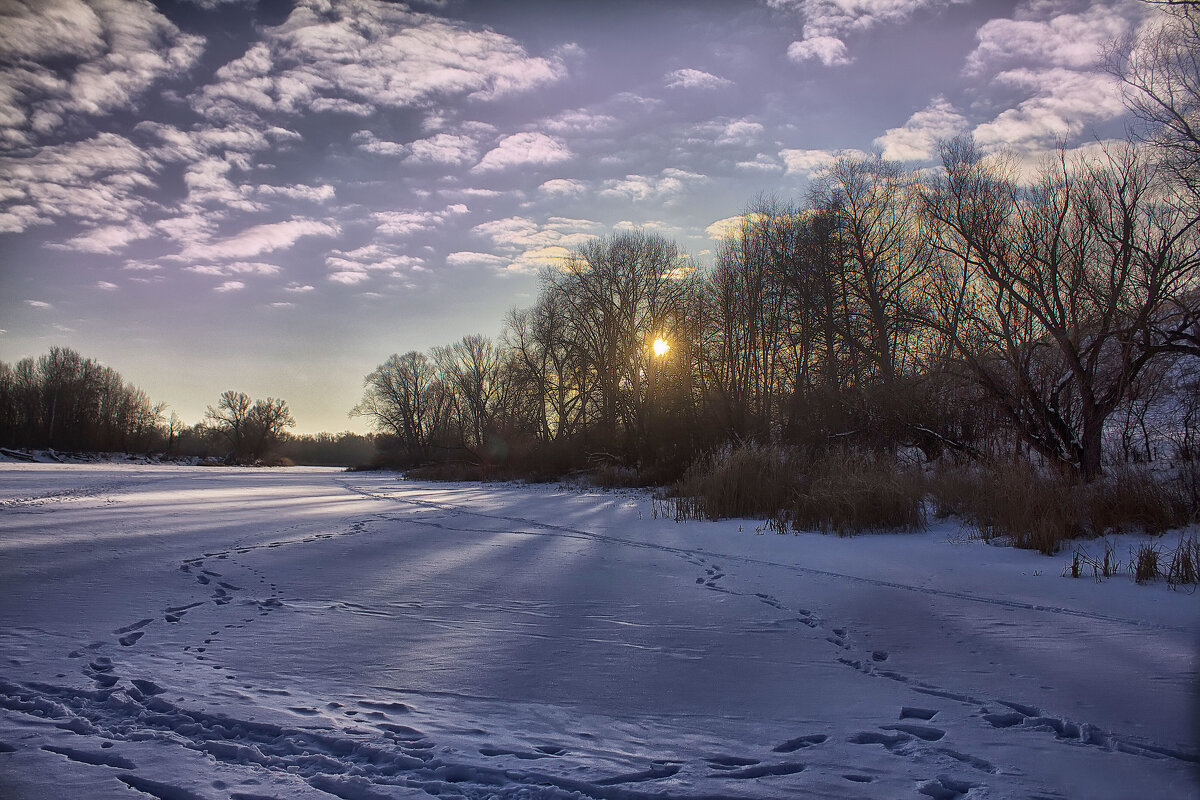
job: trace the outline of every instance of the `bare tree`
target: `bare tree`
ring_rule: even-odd
[[[497,411],[501,395],[500,372],[502,361],[501,352],[490,339],[481,335],[470,335],[449,346],[434,348],[433,355],[441,380],[451,391],[463,444],[470,448],[482,448]]]
[[[288,428],[294,427],[296,423],[285,400],[267,397],[254,402],[247,415],[247,434],[250,456],[254,459],[262,459],[284,440]]]
[[[249,414],[253,404],[251,398],[244,393],[228,390],[220,395],[216,407],[208,406],[205,415],[205,423],[219,434],[229,444],[231,460],[241,460],[249,454]]]
[[[631,453],[643,421],[642,408],[648,386],[650,346],[657,336],[672,337],[688,298],[694,267],[675,243],[658,235],[640,230],[620,233],[582,245],[572,253],[564,269],[544,274],[545,290],[560,301],[568,322],[566,336],[574,350],[573,358],[582,371],[578,383],[584,415],[594,393],[601,441],[607,446],[622,445]]]
[[[1200,2],[1149,2],[1162,9],[1139,33],[1111,50],[1108,60],[1109,70],[1122,81],[1126,103],[1139,123],[1133,133],[1154,150],[1195,213],[1200,213]]]
[[[939,257],[937,277],[929,285],[930,323],[945,337],[974,380],[999,405],[1025,441],[1049,461],[1089,482],[1101,473],[1103,426],[1145,366],[1162,352],[1150,331],[1168,303],[1187,284],[1195,285],[1200,260],[1195,219],[1155,197],[1152,167],[1130,146],[1096,159],[1047,164],[1034,188],[1024,189],[1002,160],[983,158],[970,140],[957,140],[942,147],[943,175],[928,184],[924,206],[931,242]]]
[[[849,268],[846,285],[853,302],[847,304],[849,344],[859,350],[871,367],[871,379],[889,387],[900,374],[914,366],[913,358],[917,350],[917,304],[930,267],[930,250],[917,225],[919,196],[912,178],[897,163],[878,159],[858,159],[840,158],[827,167],[813,191],[813,206],[836,216]]]
[[[401,355],[392,355],[364,379],[364,392],[361,402],[350,412],[351,416],[363,416],[370,419],[376,431],[396,436],[411,457],[427,456],[431,423],[429,407],[431,386],[435,378],[436,369],[433,363],[422,353],[411,351]]]

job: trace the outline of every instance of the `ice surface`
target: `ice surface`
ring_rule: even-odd
[[[754,522],[682,523],[653,518],[647,496],[506,485],[420,484],[390,476],[316,469],[252,470],[157,466],[0,464],[0,798],[629,798],[662,797],[1062,798],[1197,797],[1199,595],[1115,579],[1101,583],[1059,577],[1064,560],[967,541],[951,523],[923,533],[855,537],[757,534]]]

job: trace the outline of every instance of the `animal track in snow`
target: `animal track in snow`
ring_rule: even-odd
[[[823,734],[812,734],[794,738],[780,744],[773,748],[773,752],[780,753],[790,753],[800,749],[823,743],[828,739],[828,736]]]

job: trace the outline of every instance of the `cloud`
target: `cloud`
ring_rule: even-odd
[[[0,157],[0,202],[5,203],[7,216],[0,218],[0,225],[7,231],[21,230],[57,218],[68,217],[97,223],[110,222],[127,223],[148,204],[138,194],[154,184],[148,173],[153,170],[154,163],[130,139],[111,133],[101,133],[90,139],[37,148],[31,155],[20,157]]]
[[[545,118],[536,124],[537,129],[556,134],[591,134],[610,131],[620,126],[622,121],[613,116],[581,108],[577,108],[562,112],[552,117]]]
[[[1052,3],[1019,5],[1016,19],[993,19],[978,29],[978,47],[967,57],[963,72],[976,80],[990,82],[1020,99],[974,129],[975,138],[984,149],[1009,148],[1019,152],[1039,152],[1070,136],[1090,135],[1089,125],[1118,118],[1126,113],[1118,80],[1102,70],[1106,48],[1132,29],[1141,12],[1136,4],[1122,6],[1097,3],[1078,13],[1059,13],[1063,6]]]
[[[564,179],[552,179],[541,184],[538,188],[539,192],[550,197],[563,198],[575,197],[583,194],[586,190],[586,184],[578,180]]]
[[[370,279],[370,274],[364,271],[348,270],[334,272],[328,275],[327,279],[333,282],[345,285],[355,285]]]
[[[152,235],[153,229],[137,220],[132,220],[126,224],[97,227],[76,236],[59,245],[49,245],[62,249],[104,254],[114,254],[133,241],[145,239]]]
[[[760,138],[764,131],[764,126],[760,123],[744,119],[731,120],[726,124],[716,140],[718,145],[749,145]]]
[[[242,274],[269,275],[277,274],[282,270],[278,265],[261,262],[250,262],[241,261],[218,265],[194,265],[184,269],[199,274],[221,277]]]
[[[719,240],[731,237],[737,234],[743,224],[746,220],[746,215],[740,214],[718,220],[712,223],[705,228],[705,233],[710,239]]]
[[[220,293],[224,293],[241,290],[245,288],[245,283],[241,281],[233,280],[223,282],[213,290]]]
[[[660,202],[668,204],[677,200],[693,187],[708,180],[703,175],[673,168],[666,168],[658,176],[628,175],[621,179],[611,179],[605,182],[600,194],[607,197],[618,198],[634,202]]]
[[[667,74],[665,79],[667,88],[698,89],[717,89],[732,86],[732,81],[701,70],[687,68],[676,70]]]
[[[207,243],[193,243],[186,246],[179,255],[171,257],[176,260],[207,261],[211,260],[220,261],[230,259],[244,260],[265,253],[290,248],[301,238],[313,236],[333,236],[340,233],[340,228],[334,223],[310,219],[295,218],[286,221],[253,226],[236,235],[217,242]]]
[[[545,166],[559,163],[572,159],[572,153],[560,139],[537,132],[523,132],[504,137],[495,148],[491,150],[472,168],[472,172],[483,172],[503,170],[516,166]]]
[[[204,45],[203,38],[183,33],[149,3],[136,0],[36,0],[36,2],[6,2],[0,33],[0,64],[7,64],[0,72],[0,83],[6,90],[0,93],[0,140],[13,144],[33,144],[37,136],[60,132],[68,115],[99,115],[136,105],[137,98],[159,79],[184,73],[198,60]]]
[[[334,187],[328,184],[323,184],[318,186],[302,185],[279,186],[273,185],[257,185],[254,190],[257,194],[272,197],[280,197],[303,200],[318,203],[323,203],[334,198],[336,193]]]
[[[938,141],[951,138],[965,131],[969,126],[967,119],[957,111],[951,103],[942,96],[936,96],[926,108],[913,114],[903,126],[889,129],[874,141],[880,147],[884,158],[902,161],[924,161],[932,158]]]
[[[799,63],[811,60],[818,60],[826,66],[837,66],[852,63],[853,59],[849,57],[845,43],[839,38],[832,36],[816,36],[800,41],[793,42],[787,49],[787,55],[790,60]]]
[[[113,291],[119,288],[118,284],[107,281],[101,280],[96,282],[96,288],[105,291]]]
[[[370,278],[372,273],[385,273],[393,277],[404,277],[413,272],[424,271],[424,259],[409,254],[391,244],[374,243],[352,250],[347,251],[333,250],[324,261],[330,272],[328,280],[347,285],[354,285],[364,282]]]
[[[867,30],[878,25],[900,23],[910,18],[916,11],[927,8],[938,8],[971,0],[766,0],[770,7],[799,13],[804,19],[803,38],[791,44],[787,52],[790,59],[799,63],[817,59],[827,66],[836,66],[850,63],[854,59],[849,55],[845,40],[847,34]]]
[[[293,293],[306,293],[314,291],[316,289],[312,285],[306,284],[290,283],[285,289],[285,291]]]
[[[766,154],[759,153],[751,160],[746,160],[737,162],[736,167],[743,170],[766,172],[777,172],[785,168],[776,158]]]
[[[1117,118],[1126,113],[1119,82],[1110,75],[1091,72],[1079,72],[1063,69],[1037,70],[1019,69],[999,73],[993,81],[1028,91],[1033,95],[999,114],[991,121],[978,125],[974,131],[975,140],[986,149],[1010,147],[1020,150],[1041,147],[1071,133],[1082,134],[1090,122]]]
[[[28,306],[41,310],[47,310],[53,308],[50,303],[43,301],[27,299],[25,302]]]
[[[510,259],[492,254],[470,251],[459,251],[448,254],[445,259],[446,263],[451,266],[484,266],[496,269],[503,269],[510,263]]]
[[[477,225],[471,232],[490,240],[505,258],[490,265],[498,267],[502,265],[507,272],[534,273],[542,268],[559,266],[572,249],[592,239],[603,227],[598,223],[590,220],[559,217],[551,217],[542,223],[523,217],[514,216]]]
[[[227,153],[222,157],[205,157],[189,165],[184,171],[184,183],[188,190],[187,202],[197,205],[213,205],[225,209],[247,212],[256,212],[266,210],[267,206],[259,200],[252,199],[255,187],[247,185],[235,185],[228,176],[235,166],[243,170],[250,165],[244,158],[232,153]]]
[[[1101,64],[1105,47],[1122,37],[1130,29],[1130,22],[1118,8],[1097,3],[1081,13],[1065,13],[1045,20],[1025,19],[992,19],[977,31],[978,46],[968,56],[963,72],[976,77],[1000,68],[1033,63],[1075,69],[1089,69]]]
[[[371,218],[378,223],[376,231],[382,235],[402,237],[423,231],[436,229],[452,218],[470,212],[466,205],[459,203],[450,205],[439,211],[410,210],[406,211],[384,211],[371,213]]]
[[[810,177],[823,167],[842,157],[853,158],[866,158],[870,155],[858,149],[845,149],[834,151],[815,149],[785,149],[780,151],[780,157],[784,159],[786,167],[786,174],[798,174],[806,177]]]
[[[555,82],[565,76],[565,67],[559,57],[531,57],[515,39],[489,30],[471,30],[459,22],[409,10],[403,5],[373,0],[301,0],[282,24],[266,30],[262,41],[216,72],[217,81],[193,95],[193,106],[210,119],[236,119],[248,112],[296,114],[312,111],[338,111],[357,114],[381,107],[417,107],[438,96],[455,95],[488,100]]]

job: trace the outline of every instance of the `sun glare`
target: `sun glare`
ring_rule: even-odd
[[[663,356],[670,350],[670,346],[663,338],[658,337],[653,344],[653,351],[656,356]]]

